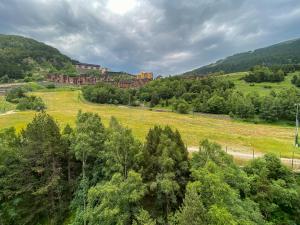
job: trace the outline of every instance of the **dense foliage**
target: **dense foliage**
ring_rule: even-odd
[[[261,96],[254,92],[247,94],[242,93],[234,89],[234,83],[220,76],[213,76],[201,79],[183,79],[179,77],[173,77],[156,80],[137,90],[131,90],[121,89],[107,85],[102,84],[95,86],[90,86],[83,88],[83,97],[89,101],[98,103],[121,104],[137,105],[142,104],[152,107],[158,106],[159,107],[169,108],[180,113],[197,112],[220,114],[227,114],[234,117],[245,119],[258,117],[266,121],[289,120],[294,120],[295,112],[294,104],[300,101],[300,92],[297,88],[292,88],[275,92],[273,91],[265,96]],[[272,71],[265,67],[258,67],[253,71],[262,70]]]
[[[48,70],[59,70],[64,68],[66,64],[71,63],[71,59],[66,56],[61,54],[57,49],[31,39],[18,36],[8,35],[0,35],[0,78],[3,83],[10,79],[19,79],[32,76],[32,72],[38,68],[42,68]]]
[[[200,143],[200,148],[189,160],[187,150],[178,131],[174,131],[168,127],[155,127],[149,130],[145,143],[136,140],[129,129],[121,126],[114,117],[107,128],[102,125],[101,118],[96,114],[79,112],[74,129],[67,125],[61,130],[53,118],[45,113],[40,113],[19,134],[12,128],[0,131],[0,223],[4,225],[35,224],[68,224],[141,225],[170,224],[174,225],[199,224],[207,225],[226,224],[239,225],[288,224],[295,225],[300,223],[300,187],[298,178],[291,170],[284,166],[276,156],[269,154],[254,160],[243,169],[235,165],[231,156],[227,155],[218,145],[205,140]]]
[[[291,83],[295,85],[296,87],[300,87],[300,75],[299,71],[296,75],[295,73],[291,81]]]
[[[197,75],[202,75],[222,71],[226,73],[245,71],[247,71],[254,66],[257,65],[278,66],[277,65],[289,67],[290,71],[296,68],[299,69],[300,67],[300,39],[296,39],[294,40],[288,41],[277,44],[267,47],[255,50],[237,54],[228,57],[222,60],[217,61],[217,62],[185,73],[184,76]]]
[[[245,81],[248,82],[258,82],[256,83],[265,82],[280,82],[284,80],[285,76],[284,72],[280,69],[276,71],[272,71],[270,68],[263,66],[256,66],[252,68],[251,68],[250,72],[244,78]]]
[[[16,87],[18,88],[13,88],[8,91],[6,95],[6,101],[17,104],[16,109],[21,110],[32,110],[41,111],[47,108],[46,107],[46,106],[42,99],[42,98],[35,96],[27,96],[25,93],[29,90],[25,88],[27,87]]]

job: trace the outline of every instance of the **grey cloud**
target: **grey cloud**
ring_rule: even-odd
[[[135,8],[122,15],[115,14],[106,8],[107,0],[0,0],[0,33],[25,35],[50,44],[72,57],[79,60],[103,65],[115,70],[121,70],[135,73],[141,70],[150,70],[158,74],[174,74],[198,67],[234,53],[253,49],[300,36],[299,22],[300,16],[300,2],[296,0],[194,0],[185,1],[173,0],[138,0]]]

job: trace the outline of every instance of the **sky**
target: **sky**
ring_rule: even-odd
[[[156,75],[165,75],[178,74],[213,62],[217,60],[236,53],[247,51],[284,41],[300,37],[300,0],[0,0],[0,34],[15,34],[33,38],[55,47],[68,56],[82,62],[99,64],[114,71],[123,71],[134,73],[141,71],[152,71]]]

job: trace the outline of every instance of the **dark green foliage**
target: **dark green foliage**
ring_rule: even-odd
[[[44,68],[46,64],[48,68],[52,67],[58,70],[64,68],[65,64],[70,63],[71,59],[66,56],[62,55],[57,49],[31,39],[18,36],[10,35],[2,35],[1,33],[0,38],[0,78],[6,75],[10,78],[15,79],[20,79],[25,77],[37,64]]]
[[[6,94],[6,101],[13,103],[18,103],[20,99],[25,97],[25,90],[21,87],[16,87],[18,88],[13,88],[9,90]]]
[[[143,164],[142,174],[143,180],[147,185],[148,193],[145,199],[146,202],[152,205],[151,210],[160,223],[167,220],[169,214],[174,211],[177,205],[181,202],[184,195],[185,186],[189,178],[189,170],[188,153],[184,144],[178,131],[173,131],[168,127],[165,128],[155,127],[149,130],[143,152]]]
[[[20,99],[16,107],[16,109],[24,111],[25,110],[31,110],[42,111],[47,108],[46,107],[46,106],[42,99],[42,98],[34,96],[25,96],[25,97]]]
[[[191,160],[178,131],[174,131],[168,127],[155,127],[150,129],[144,145],[135,139],[130,130],[122,126],[116,119],[112,118],[109,127],[105,129],[98,114],[78,112],[75,128],[66,125],[61,131],[52,117],[44,113],[38,114],[19,135],[13,128],[0,131],[0,225],[51,224],[55,225],[64,224],[146,225],[162,224],[183,225],[228,225],[266,225],[280,224],[295,225],[300,223],[300,191],[299,178],[289,169],[281,164],[280,159],[270,154],[254,160],[243,169],[234,163],[233,158],[225,153],[220,146],[206,140],[201,142],[199,151],[192,154]],[[255,96],[240,96],[239,92],[230,98],[248,98],[255,104]],[[279,96],[272,93],[274,99]]]
[[[146,190],[145,185],[142,181],[141,175],[133,171],[129,171],[128,175],[125,179],[123,175],[118,173],[114,174],[110,181],[104,183],[98,184],[94,187],[90,188],[88,194],[88,200],[87,217],[90,224],[94,225],[101,224],[106,225],[125,224],[132,224],[134,218],[138,213],[141,208],[139,202],[143,197]]]
[[[291,82],[293,84],[297,87],[300,87],[300,77],[299,73],[297,74],[295,74],[292,79]]]
[[[29,91],[28,87],[16,87],[18,88],[13,88],[9,90],[6,94],[6,100],[9,102],[13,103],[17,103],[16,109],[24,111],[25,110],[31,110],[42,111],[47,108],[46,107],[45,103],[43,101],[40,97],[32,96],[27,96],[24,94],[28,91]]]
[[[189,104],[183,99],[178,99],[180,100],[176,100],[173,104],[173,110],[174,110],[182,114],[185,114],[189,112]]]
[[[279,158],[272,154],[267,154],[262,158],[256,159],[249,164],[245,169],[245,170],[250,178],[250,195],[251,199],[258,203],[261,211],[266,220],[276,224],[300,224],[300,218],[299,212],[300,208],[300,188],[295,176],[289,169],[282,165]]]
[[[245,76],[244,79],[247,82],[254,82],[258,83],[263,82],[280,82],[284,80],[285,76],[284,72],[280,69],[276,71],[273,71],[267,67],[263,66],[256,66],[252,68],[248,75]]]
[[[130,95],[128,91],[110,85],[104,84],[99,84],[95,86],[87,86],[82,89],[84,98],[92,102],[105,104],[103,103],[116,104],[129,104],[130,99]],[[133,100],[134,99],[130,100],[133,101]]]
[[[234,72],[247,71],[251,68],[257,65],[266,65],[272,67],[276,69],[279,67],[284,67],[284,72],[290,72],[300,68],[299,64],[300,62],[300,39],[296,39],[294,40],[288,41],[273,45],[268,47],[246,52],[233,55],[209,65],[184,73],[185,76],[198,75],[203,75],[221,71],[228,73]]]
[[[69,190],[65,185],[65,175],[63,145],[59,129],[53,118],[44,113],[37,115],[21,134],[18,137],[13,130],[3,135],[2,139],[7,140],[2,142],[7,144],[0,146],[1,156],[7,148],[7,153],[0,161],[0,167],[6,170],[0,172],[0,179],[1,193],[0,222],[2,219],[3,224],[37,224],[47,219],[51,224],[57,224],[62,221],[68,208],[68,199],[66,194]]]

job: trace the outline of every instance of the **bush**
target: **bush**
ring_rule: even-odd
[[[18,103],[20,99],[25,97],[25,90],[21,87],[15,87],[17,88],[13,88],[9,90],[6,94],[6,101],[13,103]]]
[[[285,73],[280,69],[274,72],[270,68],[263,66],[256,66],[252,68],[249,74],[244,77],[244,80],[247,82],[258,82],[256,83],[265,82],[279,82],[283,81],[285,77]]]
[[[41,111],[45,109],[46,108],[45,104],[41,98],[40,97],[32,96],[27,97],[27,96],[25,97],[20,99],[19,102],[16,107],[17,110],[22,110],[20,111],[28,110],[32,110]]]
[[[188,103],[183,99],[180,99],[178,100],[173,103],[173,110],[174,110],[182,114],[187,114],[189,112],[189,108],[190,108]]]
[[[56,88],[55,84],[51,83],[45,86],[47,87],[45,88],[50,89],[55,89]]]

